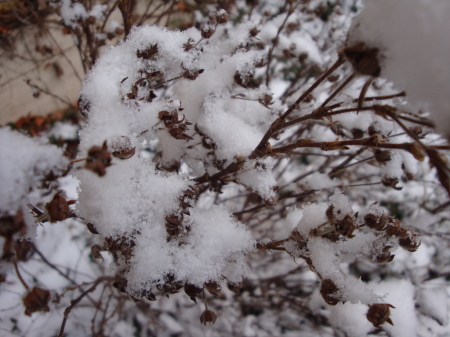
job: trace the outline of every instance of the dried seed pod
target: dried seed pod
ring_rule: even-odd
[[[350,238],[354,237],[353,233],[356,229],[357,227],[355,223],[355,219],[351,216],[350,215],[346,215],[343,219],[339,220],[336,220],[334,224],[336,229],[336,232],[348,238]]]
[[[260,31],[256,28],[258,27],[254,27],[250,29],[249,34],[251,37],[255,37],[259,32]]]
[[[23,300],[23,303],[25,307],[25,315],[30,316],[32,313],[41,311],[44,312],[48,312],[49,310],[48,304],[50,300],[51,296],[49,291],[38,287],[34,287],[31,291],[30,290]]]
[[[198,76],[204,72],[204,69],[201,69],[197,70],[185,70],[182,75],[184,79],[195,80]]]
[[[378,231],[382,231],[385,230],[388,224],[388,218],[384,213],[380,216],[375,214],[371,214],[369,213],[364,217],[365,223],[368,227],[374,229]]]
[[[130,138],[125,136],[120,136],[112,141],[110,146],[112,151],[113,156],[123,160],[131,158],[135,153],[135,147],[133,147]]]
[[[243,286],[243,284],[242,282],[236,283],[228,282],[227,285],[228,289],[237,294],[239,294],[240,293]]]
[[[404,238],[399,238],[399,245],[410,252],[414,252],[417,251],[417,250],[421,244],[421,241],[417,241],[418,234],[411,234]]]
[[[392,261],[394,259],[395,255],[391,254],[391,252],[392,246],[388,246],[390,245],[386,246],[381,250],[382,251],[377,250],[372,257],[372,260],[376,263],[388,263]]]
[[[89,149],[88,154],[86,161],[85,168],[92,171],[96,173],[101,177],[106,174],[106,167],[111,166],[111,155],[108,149],[106,141],[105,141],[102,146],[93,146]]]
[[[378,48],[371,48],[367,46],[363,43],[358,43],[356,44],[345,48],[343,52],[352,65],[355,70],[359,73],[364,75],[368,75],[378,77],[381,72],[381,68],[379,62],[379,52]]]
[[[138,58],[142,58],[148,60],[149,60],[155,56],[158,52],[158,45],[157,43],[153,45],[150,45],[147,49],[141,50],[137,50],[136,55]]]
[[[326,303],[330,305],[335,305],[340,301],[339,296],[340,289],[338,288],[334,282],[330,279],[327,279],[323,280],[321,285],[320,292],[322,296]]]
[[[395,307],[389,304],[384,304],[376,303],[378,304],[373,304],[369,306],[369,309],[366,315],[367,319],[374,325],[374,327],[380,328],[378,327],[386,322],[392,325],[394,325],[391,319],[390,318],[390,308],[395,308]]]
[[[388,150],[383,150],[377,149],[374,154],[375,158],[376,161],[380,163],[384,164],[391,160],[391,152]]]
[[[50,222],[55,223],[53,222],[62,221],[70,217],[70,212],[69,205],[76,203],[76,201],[72,200],[66,201],[66,199],[60,195],[62,191],[56,193],[51,202],[47,203],[45,206],[46,209],[50,218]]]
[[[390,187],[396,190],[402,190],[403,188],[404,187],[399,187],[395,186],[399,183],[399,179],[394,177],[383,177],[382,180],[382,184],[387,187]]]
[[[401,238],[403,238],[408,237],[409,233],[409,230],[406,228],[400,226],[399,222],[396,222],[389,224],[386,229],[386,233],[391,236],[395,236]]]
[[[367,132],[368,130],[368,135],[371,136],[378,134],[380,134],[380,130],[378,129],[378,125],[371,124],[368,129]]]
[[[196,297],[200,297],[201,296],[203,292],[203,288],[198,287],[190,283],[186,282],[184,286],[184,290],[186,294],[190,297],[190,299],[196,303]]]
[[[214,324],[217,318],[217,316],[214,311],[212,311],[207,309],[201,314],[200,318],[200,322],[206,326],[208,322]]]
[[[155,295],[150,291],[149,290],[145,290],[141,292],[141,297],[145,297],[147,300],[152,301],[156,301],[157,299]]]
[[[220,286],[217,282],[213,281],[208,282],[204,283],[204,288],[211,294],[217,297],[220,296],[221,287]]]
[[[364,137],[364,131],[358,128],[353,128],[351,131],[354,139],[359,139]]]
[[[35,251],[34,247],[32,242],[26,239],[17,239],[19,240],[15,240],[14,248],[17,261],[26,261],[30,259],[33,255]]]
[[[223,9],[215,13],[215,17],[218,24],[223,24],[227,22],[229,17],[228,13],[224,10]]]
[[[204,25],[201,29],[201,36],[206,39],[210,38],[215,32],[215,30],[213,26],[209,25]]]

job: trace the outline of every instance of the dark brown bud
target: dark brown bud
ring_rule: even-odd
[[[187,282],[186,282],[184,286],[184,290],[186,294],[190,297],[190,299],[196,303],[196,297],[200,297],[201,296],[203,292],[203,288],[201,288]]]
[[[251,37],[255,37],[259,32],[260,31],[256,28],[258,27],[254,27],[250,29],[249,34]]]
[[[379,50],[376,48],[372,48],[368,47],[362,43],[358,43],[352,46],[344,48],[344,53],[347,58],[350,62],[355,70],[359,73],[364,75],[368,75],[377,77],[381,74],[381,69],[378,58],[379,56]]]
[[[383,150],[377,149],[374,154],[376,161],[380,163],[384,164],[391,160],[391,152],[387,150]]]
[[[323,280],[321,285],[320,292],[322,296],[326,303],[330,305],[336,305],[340,300],[338,294],[339,296],[339,289],[334,282],[330,279],[327,279]]]
[[[200,319],[201,323],[205,325],[205,327],[207,323],[211,323],[214,324],[217,318],[217,316],[214,311],[212,311],[207,309],[201,314]]]
[[[356,128],[353,128],[351,131],[354,139],[359,139],[364,137],[364,131],[360,129]]]
[[[394,325],[392,321],[389,316],[390,316],[390,308],[395,308],[395,307],[389,304],[373,304],[369,306],[369,309],[366,315],[367,319],[374,325],[374,327],[380,328],[379,327],[386,322],[392,325]]]
[[[23,300],[23,303],[25,307],[25,315],[30,316],[32,313],[41,311],[44,312],[48,312],[49,310],[48,304],[50,300],[51,296],[49,291],[38,287],[34,287],[31,291],[30,290]]]

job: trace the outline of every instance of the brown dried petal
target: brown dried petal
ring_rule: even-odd
[[[205,325],[205,327],[207,323],[211,323],[214,324],[217,318],[217,316],[214,311],[212,311],[207,309],[201,314],[200,319],[201,323]]]
[[[25,307],[25,315],[29,316],[33,313],[38,311],[47,312],[49,311],[48,303],[51,297],[49,291],[38,287],[34,287],[25,297],[23,300],[23,303]]]
[[[369,309],[366,315],[367,319],[374,325],[374,327],[380,328],[379,327],[386,322],[392,325],[394,325],[392,321],[389,316],[390,316],[390,308],[395,308],[395,307],[389,304],[384,304],[376,303],[378,304],[373,304],[369,306]]]

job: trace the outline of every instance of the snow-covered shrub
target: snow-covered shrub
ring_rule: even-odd
[[[49,316],[66,307],[58,335],[79,333],[88,327],[94,335],[180,335],[249,336],[330,335],[362,336],[383,331],[394,336],[444,335],[448,317],[446,251],[441,246],[448,246],[449,167],[443,150],[449,150],[444,139],[432,132],[431,123],[422,112],[410,111],[408,86],[406,94],[395,89],[410,81],[396,66],[406,56],[391,54],[390,35],[381,29],[380,37],[368,33],[376,23],[375,5],[383,14],[390,9],[388,1],[371,2],[356,19],[348,39],[346,33],[356,9],[354,1],[309,1],[239,1],[205,5],[183,1],[175,7],[195,17],[188,28],[181,30],[152,26],[130,26],[130,8],[119,2],[119,8],[124,20],[125,38],[116,45],[106,48],[95,61],[84,82],[78,104],[83,117],[78,156],[71,173],[79,180],[77,202],[72,208],[62,193],[54,191],[45,212],[37,220],[61,213],[61,207],[83,224],[75,233],[92,258],[80,274],[63,273],[53,264],[46,263],[68,282],[67,291],[56,290],[52,301],[42,286],[29,289],[24,300],[27,314],[50,310]],[[107,19],[108,7],[96,7],[89,3],[64,1],[61,12],[66,26],[78,37],[94,10],[99,21]],[[20,196],[21,208],[30,203],[35,214],[40,200],[29,198],[24,191]],[[68,163],[55,154],[49,167],[62,167]],[[77,317],[72,318],[81,300],[87,304]],[[421,1],[415,1],[410,10],[420,12]],[[25,327],[27,320],[11,327]],[[215,328],[202,328],[209,323],[215,323]],[[81,322],[92,316],[89,326]],[[391,77],[391,69],[400,73]]]

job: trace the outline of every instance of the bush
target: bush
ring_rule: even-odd
[[[384,332],[397,336],[444,336],[448,318],[448,273],[446,269],[450,186],[447,139],[435,133],[428,113],[421,111],[424,101],[440,121],[449,121],[443,112],[445,98],[435,93],[448,84],[448,67],[437,73],[434,66],[421,63],[420,53],[403,64],[410,44],[412,23],[392,12],[389,1],[369,2],[350,27],[352,17],[361,9],[359,2],[283,1],[168,1],[141,9],[135,2],[124,1],[100,3],[62,1],[57,6],[64,30],[75,39],[84,67],[90,70],[83,83],[78,106],[80,117],[67,116],[62,120],[29,118],[0,129],[1,143],[10,145],[1,151],[2,198],[0,204],[2,246],[2,319],[5,333],[12,335],[173,336],[258,336],[323,335],[362,336]],[[435,9],[449,12],[445,1],[424,5],[419,1],[397,1],[420,19],[428,20]],[[450,56],[443,43],[428,43],[441,57]],[[420,73],[429,90],[420,91],[414,81]],[[108,38],[119,37],[117,44],[101,49]],[[386,31],[399,24],[395,39]],[[387,18],[386,28],[379,25],[379,17]],[[68,137],[79,127],[78,140]],[[122,24],[109,18],[120,13]],[[44,143],[47,136],[59,147]],[[437,126],[439,131],[448,135],[447,127]],[[142,25],[148,20],[160,26]]]

